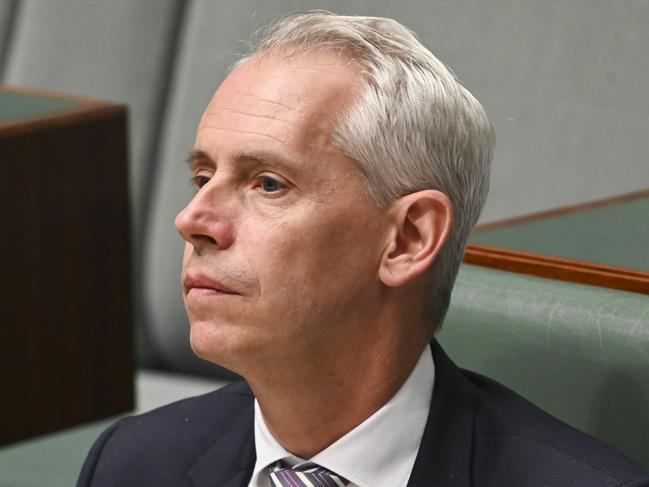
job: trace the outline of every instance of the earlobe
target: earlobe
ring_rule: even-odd
[[[453,215],[451,202],[445,194],[435,190],[426,190],[410,194],[396,201],[390,210],[392,221],[392,231],[387,234],[388,239],[379,270],[379,279],[386,285],[392,287],[401,286],[411,281],[426,271],[433,263],[448,239],[452,226]]]

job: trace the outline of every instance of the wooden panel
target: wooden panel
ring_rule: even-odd
[[[0,367],[6,400],[0,402],[0,444],[130,410],[133,406],[133,358],[127,169],[126,109],[122,106],[94,104],[73,111],[0,127],[0,149],[3,176],[0,180],[0,204],[3,210],[4,235],[0,242],[3,305],[0,312]]]
[[[498,247],[481,243],[469,243],[464,259],[467,263],[514,272],[628,291],[649,294],[649,273],[642,269],[633,269],[541,254],[520,249]],[[649,190],[646,190],[611,198],[524,216],[478,226],[474,231],[475,235],[495,233],[520,227],[520,231],[526,231],[528,224],[541,221],[555,219],[603,208],[649,198]],[[624,238],[634,238],[633,233],[624,234]],[[605,248],[614,253],[616,248]],[[501,241],[505,238],[501,235]]]

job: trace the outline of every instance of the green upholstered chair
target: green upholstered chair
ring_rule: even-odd
[[[645,469],[649,469],[649,296],[582,285],[464,265],[460,272],[449,312],[439,339],[449,354],[460,366],[481,373],[501,382],[564,421],[600,439],[623,452]]]

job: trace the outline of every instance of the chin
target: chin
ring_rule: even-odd
[[[252,345],[240,328],[235,325],[219,324],[209,321],[197,321],[190,324],[190,345],[195,355],[202,359],[238,373],[241,369],[242,361],[251,356]]]

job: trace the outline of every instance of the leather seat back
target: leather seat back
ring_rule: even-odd
[[[449,354],[460,366],[481,373],[506,385],[557,417],[619,449],[645,468],[649,469],[649,317],[649,296],[528,276],[464,265],[458,277],[450,309],[439,339]]]

